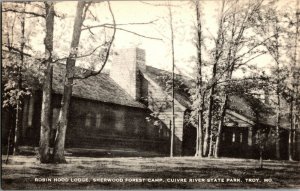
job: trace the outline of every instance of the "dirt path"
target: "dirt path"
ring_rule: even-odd
[[[257,169],[259,163],[255,160],[225,159],[197,159],[192,157],[158,158],[104,158],[70,157],[67,158],[68,164],[40,164],[34,157],[24,156],[13,157],[9,165],[2,164],[2,189],[126,189],[151,188],[155,189],[174,188],[192,188],[196,189],[205,188],[300,188],[299,162],[265,161],[265,169],[261,170]]]

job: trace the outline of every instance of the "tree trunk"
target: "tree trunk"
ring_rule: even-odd
[[[293,116],[294,118],[293,113],[293,105],[294,99],[293,101],[293,96],[292,94],[292,99],[290,105],[290,123],[289,138],[288,152],[289,160],[292,161],[293,159]]]
[[[206,125],[204,143],[204,156],[207,156],[209,152],[210,144],[211,129],[212,119],[212,111],[214,102],[214,98],[213,97],[215,93],[216,79],[217,70],[217,66],[221,57],[223,50],[222,50],[224,45],[223,36],[223,31],[224,17],[223,12],[224,14],[225,0],[222,1],[221,12],[219,22],[218,34],[217,37],[215,50],[214,61],[212,72],[211,86],[209,95],[208,110],[207,122]]]
[[[197,130],[196,147],[196,156],[201,157],[203,157],[203,112],[201,109],[198,114],[198,123]]]
[[[214,86],[213,84],[210,90],[209,98],[208,109],[208,113],[206,127],[205,132],[204,143],[203,148],[204,146],[203,154],[204,156],[208,156],[209,152],[210,144],[211,128],[212,116],[212,110],[213,102]]]
[[[21,39],[20,48],[21,52],[20,53],[21,61],[20,65],[17,70],[18,74],[18,78],[17,87],[19,92],[21,91],[22,87],[22,68],[24,64],[24,53],[23,55],[25,44],[25,14],[24,14],[26,6],[26,3],[24,3],[23,11],[21,19]],[[17,155],[19,152],[19,148],[20,130],[22,122],[21,118],[22,108],[21,102],[22,98],[21,97],[17,97],[16,110],[16,119],[14,139],[14,144],[13,155]]]
[[[198,71],[197,76],[198,86],[197,84],[198,91],[198,95],[200,98],[199,102],[198,121],[197,131],[196,144],[196,152],[195,156],[202,157],[203,155],[203,118],[204,98],[204,91],[201,90],[205,89],[201,86],[203,86],[202,77],[202,28],[201,21],[200,6],[200,2],[196,0],[195,4],[195,8],[197,20],[197,46],[196,44],[197,52],[197,69]]]
[[[196,128],[196,143],[195,141],[196,146],[195,151],[195,156],[199,156],[199,152],[198,154],[199,150],[199,140],[200,126],[200,114],[197,115],[198,119],[198,124]]]
[[[297,78],[296,70],[298,58],[297,57],[298,49],[299,21],[300,16],[299,9],[299,1],[297,1],[296,7],[297,7],[295,15],[296,15],[296,28],[295,35],[296,33],[295,40],[294,59],[294,61],[292,69],[292,92],[291,111],[291,116],[289,140],[289,160],[293,160],[296,155],[296,128],[297,116],[297,112],[295,111],[299,111],[299,109],[297,110],[298,102],[297,95],[299,95],[299,88],[298,90],[299,84],[299,75]]]
[[[46,76],[45,83],[44,81],[43,88],[43,94],[41,120],[40,142],[39,148],[40,162],[42,163],[46,163],[50,162],[50,146],[49,148],[50,143],[51,119],[51,105],[52,75],[53,70],[52,65],[51,67],[50,64],[47,67]]]
[[[263,169],[263,155],[262,157],[263,153],[262,149],[260,149],[260,150],[260,169]]]
[[[210,136],[210,140],[209,151],[208,155],[209,157],[213,156],[213,134],[211,131]]]
[[[288,152],[289,160],[292,161],[293,161],[293,131],[294,130],[290,129],[289,134],[289,143]]]
[[[276,118],[276,126],[275,133],[276,137],[275,142],[275,150],[276,158],[279,159],[280,159],[280,129],[279,131],[280,125],[281,110],[280,105],[280,86],[280,74],[279,55],[279,31],[278,22],[276,18],[275,25],[275,34],[276,32],[275,39],[275,52],[276,70],[277,75],[276,78],[276,93],[277,99]]]
[[[169,15],[169,19],[170,19],[169,23],[170,25],[171,39],[172,63],[172,122],[171,135],[170,152],[170,157],[173,157],[174,153],[174,145],[175,127],[175,107],[174,102],[175,98],[174,85],[174,77],[175,61],[174,44],[174,40],[173,23],[173,18],[172,14],[171,5],[168,5]]]
[[[17,103],[18,101],[16,108],[16,114],[15,125],[14,138],[13,151],[13,155],[18,155],[19,153],[19,145],[20,129],[20,123],[21,125],[20,120],[21,122],[20,117],[21,109],[20,104],[18,99]]]
[[[275,133],[276,137],[275,135],[275,140],[276,158],[279,159],[280,159],[280,133],[279,129],[280,123],[280,96],[278,90],[277,92],[277,101],[276,118],[276,126]]]
[[[53,157],[53,162],[58,163],[64,163],[66,162],[64,154],[66,132],[68,124],[68,119],[69,109],[72,92],[73,81],[74,71],[75,64],[78,51],[78,47],[80,39],[81,32],[81,28],[84,20],[86,11],[84,13],[84,8],[86,3],[83,1],[79,1],[77,4],[77,8],[75,20],[73,28],[73,33],[70,53],[66,63],[66,71],[64,85],[64,90],[63,94],[62,103],[61,102],[62,107],[60,111],[59,118],[57,125],[57,131],[55,139]]]
[[[9,131],[8,137],[7,150],[6,162],[4,163],[8,164],[10,154],[10,150],[11,146],[10,148],[11,142],[11,138],[12,126]]]
[[[215,152],[215,156],[217,159],[220,155],[220,144],[222,131],[224,124],[225,117],[227,104],[228,100],[228,96],[226,93],[224,100],[224,101],[221,107],[221,113],[220,120],[218,128],[217,136],[216,141]]]
[[[297,124],[296,126],[297,116],[298,116],[294,110],[293,127],[292,142],[293,144],[292,157],[295,158],[297,154],[296,152],[298,144],[297,146],[296,141],[297,143],[296,138],[296,128]],[[298,117],[298,123],[299,125],[299,121],[300,121]],[[295,107],[296,109],[298,108],[296,107]],[[297,110],[300,111],[300,109]],[[296,103],[297,105],[297,102]]]
[[[45,46],[45,52],[47,60],[46,63],[47,67],[45,73],[45,80],[43,86],[43,98],[42,103],[41,120],[40,143],[39,148],[40,162],[42,163],[46,163],[50,162],[50,146],[49,148],[50,142],[51,120],[51,105],[52,97],[51,99],[52,89],[52,84],[53,68],[51,65],[52,60],[53,42],[54,19],[54,7],[53,2],[45,2],[46,14],[46,34],[44,42]]]

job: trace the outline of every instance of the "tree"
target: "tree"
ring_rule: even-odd
[[[272,38],[265,41],[264,45],[267,50],[269,54],[273,59],[275,63],[275,67],[272,68],[272,74],[270,86],[275,94],[276,99],[273,104],[275,105],[276,115],[276,137],[275,135],[276,143],[276,158],[279,159],[280,157],[280,134],[281,122],[284,117],[284,110],[283,95],[287,87],[286,85],[286,81],[288,77],[287,63],[285,63],[288,59],[284,57],[289,50],[286,45],[290,43],[285,42],[285,37],[290,27],[286,24],[285,17],[286,13],[284,11],[278,10],[278,6],[275,1],[271,1],[268,7],[260,14],[260,18],[258,27],[257,31],[261,36],[265,36],[267,34],[273,34]]]
[[[197,93],[196,100],[196,107],[198,111],[197,116],[198,123],[196,133],[197,131],[196,142],[196,152],[195,156],[197,156],[202,157],[203,153],[203,129],[204,109],[204,104],[205,92],[203,86],[203,81],[202,72],[203,68],[202,57],[202,42],[203,44],[202,35],[201,12],[201,10],[200,1],[196,1],[194,2],[195,6],[196,18],[197,22],[196,29],[196,40],[195,44],[197,51],[197,56],[196,60],[197,64],[197,90],[196,95]]]
[[[296,148],[296,132],[297,124],[300,120],[299,113],[296,112],[300,110],[299,104],[300,106],[299,99],[299,95],[300,73],[300,69],[298,65],[297,67],[298,59],[298,40],[299,26],[300,18],[299,1],[297,1],[296,6],[295,15],[294,19],[289,19],[289,23],[293,26],[294,25],[295,27],[294,38],[291,38],[295,41],[294,42],[290,43],[294,45],[294,49],[293,56],[292,55],[293,61],[290,68],[290,72],[291,80],[290,78],[291,83],[290,90],[291,95],[290,96],[290,121],[289,142],[289,160],[294,160],[295,156]]]
[[[214,39],[215,43],[215,46],[213,52],[213,64],[211,74],[211,85],[209,89],[208,102],[207,106],[208,108],[207,115],[205,132],[203,149],[203,156],[207,156],[211,153],[209,153],[212,137],[211,129],[212,123],[213,106],[214,102],[214,96],[217,77],[217,69],[218,65],[223,53],[224,41],[223,37],[224,29],[223,30],[225,18],[224,14],[225,6],[225,0],[223,0],[222,3],[221,8],[220,17],[218,21],[218,30],[216,39]]]
[[[66,161],[64,155],[65,140],[66,136],[66,131],[68,124],[68,115],[72,92],[73,83],[74,79],[86,78],[100,73],[108,60],[108,58],[116,30],[114,27],[113,35],[110,41],[105,43],[106,49],[104,59],[104,61],[100,70],[96,72],[92,71],[82,77],[83,76],[78,76],[74,73],[75,63],[78,56],[78,47],[80,39],[83,23],[86,17],[87,12],[92,2],[81,1],[77,3],[77,8],[74,22],[72,39],[71,44],[69,55],[66,62],[66,71],[65,78],[63,95],[61,103],[62,107],[59,114],[59,118],[57,124],[57,133],[55,139],[55,144],[53,154],[53,162],[58,163],[65,163]],[[111,9],[110,3],[108,1],[108,6],[114,22],[113,26],[115,26],[115,21],[113,13]]]
[[[57,125],[57,133],[55,139],[55,144],[53,154],[53,158],[54,162],[59,163],[65,163],[66,161],[64,155],[65,138],[68,121],[68,115],[72,90],[73,82],[74,70],[76,59],[78,52],[78,47],[80,39],[81,32],[81,28],[84,20],[86,16],[86,13],[90,4],[83,1],[77,3],[77,7],[73,30],[72,40],[70,50],[69,56],[66,62],[66,71],[64,83],[64,88],[62,102],[62,107],[59,114],[59,119]]]
[[[175,125],[175,107],[174,103],[175,99],[174,84],[174,74],[175,60],[174,43],[174,39],[173,22],[173,18],[171,6],[169,1],[168,3],[169,18],[169,22],[171,41],[172,65],[172,109],[171,132],[170,153],[170,157],[173,157],[174,147],[174,143]]]
[[[54,2],[44,2],[46,14],[45,18],[46,32],[44,41],[45,49],[45,55],[46,69],[44,72],[45,79],[43,85],[43,98],[42,102],[41,121],[40,142],[39,151],[40,159],[41,163],[46,163],[50,162],[50,150],[49,143],[50,145],[51,117],[51,105],[52,83],[52,76],[53,68],[51,65],[52,61],[53,43],[54,20],[55,13],[54,10]]]
[[[57,129],[54,143],[53,158],[53,163],[65,163],[64,150],[66,135],[66,131],[68,124],[68,115],[72,92],[72,89],[74,80],[79,80],[84,79],[100,74],[106,65],[109,60],[110,55],[112,46],[115,36],[117,30],[133,34],[141,37],[151,39],[162,40],[154,37],[150,37],[125,29],[121,27],[117,27],[117,25],[140,25],[151,24],[155,21],[153,21],[142,23],[132,23],[116,24],[114,15],[109,1],[107,2],[108,8],[112,18],[113,23],[107,23],[98,25],[90,26],[83,25],[88,12],[90,14],[94,21],[98,22],[99,21],[89,9],[92,4],[98,2],[77,2],[77,8],[76,13],[74,21],[73,32],[70,49],[69,56],[65,58],[59,58],[51,62],[55,63],[66,59],[66,70],[64,82],[64,87],[59,116],[58,122],[56,124]],[[79,47],[80,39],[82,31],[88,31],[92,35],[91,38],[94,39],[92,30],[97,28],[112,29],[112,34],[110,39],[108,41],[105,35],[104,42],[88,53],[79,55]],[[100,48],[100,53],[98,54],[98,58],[97,63],[99,63],[99,69],[95,70],[95,66],[91,69],[84,69],[79,72],[75,70],[75,64],[77,59],[84,58],[91,56],[95,53]]]
[[[25,15],[26,3],[24,3],[19,13],[20,18],[19,23],[20,21],[20,48],[16,50],[18,50],[18,55],[11,55],[13,48],[9,48],[8,58],[9,62],[4,65],[4,75],[7,75],[6,82],[4,86],[4,98],[6,98],[3,103],[4,107],[9,105],[15,108],[15,119],[14,138],[13,151],[13,155],[17,155],[19,152],[19,141],[21,124],[22,102],[23,98],[28,92],[24,91],[22,87],[22,71],[24,68],[24,58],[25,36]],[[13,36],[11,38],[8,34],[7,37],[8,42],[6,46],[11,47],[11,43]],[[9,147],[10,143],[8,143],[8,153],[9,151]],[[17,57],[18,61],[14,61]],[[12,28],[14,28],[14,22]]]
[[[232,76],[234,71],[245,65],[250,61],[266,53],[266,52],[257,48],[262,45],[261,41],[254,40],[254,37],[250,35],[246,35],[247,31],[252,30],[252,21],[256,16],[260,9],[263,1],[255,1],[246,5],[240,4],[239,1],[233,1],[232,9],[227,11],[229,12],[226,23],[227,29],[226,27],[225,35],[223,36],[225,44],[225,52],[223,60],[224,60],[224,66],[223,73],[225,74],[224,81],[222,88],[222,94],[220,112],[220,118],[218,123],[218,127],[216,139],[216,146],[214,156],[219,158],[220,144],[220,137],[224,123],[225,116],[229,97],[229,94],[238,93],[232,90],[228,91],[228,88],[231,82]],[[241,51],[242,47],[246,47],[249,49],[246,51]]]
[[[194,104],[199,105],[195,107],[198,110],[206,109],[205,116],[203,114],[205,121],[205,135],[203,145],[203,156],[219,156],[220,138],[224,124],[224,122],[228,101],[230,94],[239,93],[231,90],[235,90],[233,89],[228,90],[231,85],[231,81],[234,82],[238,79],[232,79],[233,73],[242,67],[247,68],[250,62],[260,56],[267,53],[261,48],[265,41],[271,37],[261,38],[257,38],[253,33],[254,20],[262,6],[263,1],[259,0],[252,2],[248,2],[224,0],[221,3],[218,21],[216,37],[212,36],[212,39],[214,43],[213,49],[209,51],[209,55],[212,55],[211,60],[207,63],[211,63],[211,69],[209,77],[204,84],[201,78],[199,81],[199,76],[203,76],[199,61],[203,64],[203,61],[199,60],[201,55],[201,48],[199,38],[196,47],[198,51],[198,65],[197,69],[198,77],[198,87],[196,92],[202,96],[193,96]],[[198,28],[198,37],[201,36],[201,23],[197,22]],[[204,124],[200,117],[198,117],[199,127]],[[196,149],[202,148],[197,141],[201,138],[197,138]],[[257,77],[250,77],[246,80],[252,80]],[[203,103],[206,97],[208,103]],[[197,137],[203,131],[197,130],[199,132]]]
[[[269,138],[270,134],[266,128],[261,128],[256,132],[257,134],[257,138],[255,144],[257,144],[259,149],[259,157],[260,169],[263,169],[263,155],[267,142]]]
[[[26,24],[29,15],[40,16],[40,15],[30,11],[29,3],[20,3],[9,3],[2,7],[3,16],[8,20],[13,21],[10,23],[6,21],[2,30],[5,41],[2,41],[2,71],[3,98],[2,107],[14,109],[15,111],[10,110],[15,116],[15,128],[9,130],[8,140],[7,161],[9,156],[11,135],[14,134],[13,154],[18,154],[18,147],[20,140],[20,135],[22,116],[22,108],[23,102],[35,89],[39,87],[39,69],[30,67],[32,65],[39,61],[30,54],[26,53],[26,51],[31,50],[29,43],[28,33],[27,32],[28,28]]]

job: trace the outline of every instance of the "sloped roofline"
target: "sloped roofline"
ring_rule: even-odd
[[[150,76],[149,76],[145,73],[143,73],[144,78],[152,85],[156,88],[157,88],[163,92],[170,98],[172,99],[172,98],[169,94],[165,93],[165,92],[161,86],[153,80],[152,80]],[[175,99],[174,100],[175,104],[179,106],[184,112],[187,108],[180,103],[180,102]]]
[[[226,113],[227,113],[235,117],[239,118],[239,119],[248,123],[252,125],[253,125],[257,124],[255,122],[240,114],[232,110],[228,109],[227,108]]]

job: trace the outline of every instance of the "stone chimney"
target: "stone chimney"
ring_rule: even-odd
[[[130,95],[136,100],[140,100],[143,96],[145,89],[146,84],[142,74],[146,69],[145,60],[145,52],[143,49],[135,48],[131,48],[127,49],[123,49],[117,50],[113,58],[110,73],[110,77]]]

